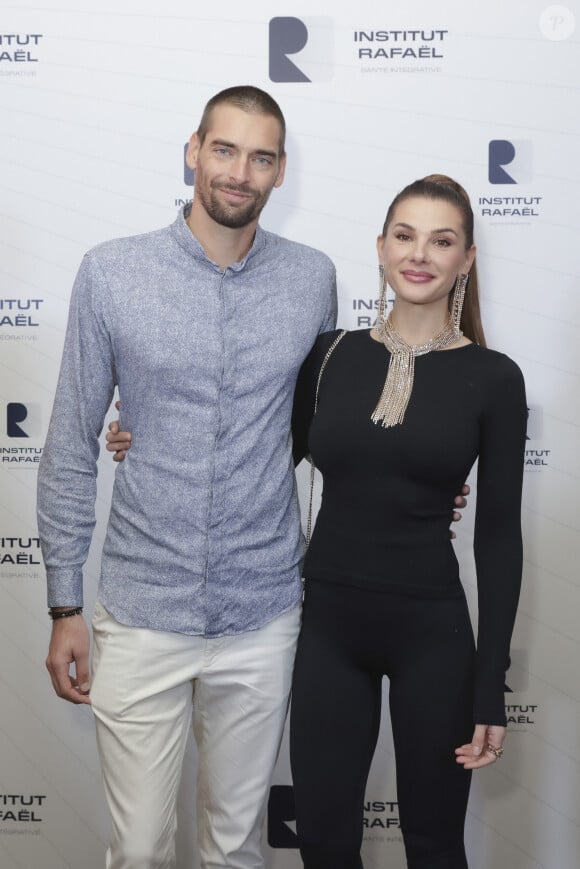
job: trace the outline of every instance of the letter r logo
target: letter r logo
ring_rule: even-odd
[[[503,167],[510,164],[514,159],[516,152],[512,143],[507,140],[492,140],[489,144],[489,181],[493,184],[513,184],[518,183],[505,170]]]
[[[322,17],[302,19],[295,17],[274,17],[269,22],[269,77],[272,82],[298,82],[327,81],[332,78],[333,30],[334,24],[333,19]],[[299,55],[299,64],[290,59],[290,55]]]
[[[312,81],[288,58],[288,54],[295,54],[303,50],[308,41],[308,31],[303,21],[294,17],[278,17],[271,19],[269,27],[269,75],[271,80],[277,82],[308,82]]]
[[[189,167],[186,161],[186,156],[189,145],[189,142],[186,142],[184,146],[183,153],[183,181],[186,186],[194,186],[195,174],[194,170]]]
[[[22,438],[35,437],[40,435],[40,406],[36,404],[25,404],[18,402],[12,402],[7,404],[6,409],[6,432],[8,437],[13,438]]]
[[[522,184],[532,180],[532,146],[530,141],[491,140],[489,144],[488,179],[491,184],[505,185],[510,184]],[[504,168],[509,166],[509,172]]]

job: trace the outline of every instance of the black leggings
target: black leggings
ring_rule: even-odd
[[[390,710],[395,750],[399,815],[409,869],[467,869],[463,833],[471,775],[455,762],[454,748],[471,741],[473,726],[474,639],[462,587],[453,597],[429,599],[399,595],[309,580],[295,667],[291,717],[291,758],[300,849],[305,869],[360,869],[365,787],[379,732],[382,675],[390,679]]]

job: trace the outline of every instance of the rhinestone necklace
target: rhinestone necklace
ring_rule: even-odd
[[[446,348],[461,338],[463,333],[455,327],[450,319],[439,333],[425,343],[418,345],[409,345],[394,328],[392,322],[392,313],[389,317],[381,322],[375,327],[383,343],[391,355],[386,380],[378,403],[371,417],[372,422],[381,422],[383,427],[391,427],[402,423],[411,395],[414,379],[414,365],[415,357]]]

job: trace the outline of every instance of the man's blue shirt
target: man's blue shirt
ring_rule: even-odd
[[[82,604],[82,571],[93,531],[99,435],[116,386],[121,400],[121,429],[132,431],[132,448],[116,473],[110,516],[102,556],[99,599],[114,618],[125,624],[206,636],[234,634],[258,628],[298,603],[301,593],[300,564],[303,553],[290,435],[293,392],[299,368],[319,333],[334,328],[336,315],[335,267],[324,254],[258,228],[251,250],[242,261],[223,269],[210,260],[190,230],[182,212],[172,226],[143,235],[106,242],[86,254],[74,285],[61,369],[50,427],[39,470],[38,511],[40,536],[47,572],[50,607]]]

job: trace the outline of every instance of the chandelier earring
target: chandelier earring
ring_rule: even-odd
[[[386,294],[387,282],[384,264],[380,263],[378,267],[379,273],[379,301],[377,321],[376,325],[379,326],[385,323],[386,319]]]
[[[463,306],[469,274],[467,273],[460,274],[457,277],[454,289],[451,310],[451,321],[454,329],[458,335],[462,335],[460,327]]]

